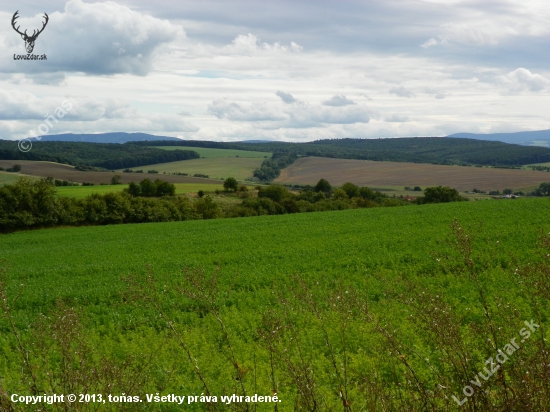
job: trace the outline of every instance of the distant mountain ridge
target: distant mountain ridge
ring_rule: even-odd
[[[446,136],[450,138],[466,138],[479,140],[496,141],[513,144],[517,144],[527,146],[533,146],[550,147],[550,129],[547,130],[506,133],[480,134],[470,133],[458,133]]]
[[[63,134],[42,136],[41,141],[81,142],[92,143],[114,143],[121,144],[133,141],[137,141],[182,140],[177,138],[164,136],[159,136],[142,133],[111,132],[113,133],[88,134]]]

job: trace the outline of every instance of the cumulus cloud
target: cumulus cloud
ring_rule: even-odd
[[[395,123],[400,123],[409,121],[409,118],[406,116],[399,115],[395,114],[389,116],[384,119],[386,122]]]
[[[88,132],[121,130],[132,131],[161,131],[187,133],[198,132],[199,128],[193,124],[188,122],[181,116],[176,114],[156,113],[144,113],[132,108],[128,102],[116,99],[98,99],[74,96],[41,98],[31,93],[17,90],[0,90],[0,129],[2,133],[2,138],[20,138],[28,136],[28,130],[35,130],[44,120],[49,115],[55,115],[61,118],[55,124],[50,133],[60,133],[73,131]],[[65,101],[69,101],[70,107],[63,116],[58,116],[60,108],[66,109]]]
[[[323,102],[322,104],[326,106],[342,106],[353,105],[357,104],[352,100],[348,99],[343,95],[337,95],[332,97],[332,98],[328,100]]]
[[[420,46],[424,48],[427,48],[443,44],[447,44],[454,43],[475,46],[494,46],[500,43],[498,39],[509,33],[503,33],[501,27],[485,22],[476,24],[460,23],[448,23],[444,24],[440,27],[441,32],[438,36],[430,38]]]
[[[362,106],[352,105],[337,107],[328,107],[321,105],[297,101],[292,105],[279,106],[269,105],[265,103],[259,104],[254,104],[231,102],[223,99],[214,101],[207,107],[207,113],[221,119],[243,122],[257,122],[256,127],[269,129],[288,128],[303,128],[316,127],[325,124],[343,124],[368,123],[372,116],[372,111]]]
[[[427,94],[432,95],[437,99],[445,99],[447,95],[451,95],[436,89],[429,87],[427,87],[425,90]]]
[[[228,54],[245,55],[251,55],[256,54],[259,52],[275,53],[294,52],[301,52],[303,47],[292,41],[289,46],[281,45],[280,43],[276,42],[272,44],[267,43],[263,43],[253,34],[249,33],[248,35],[239,35],[233,40],[231,44],[227,45],[222,49]]]
[[[156,51],[161,45],[171,42],[179,36],[185,36],[183,29],[167,21],[134,11],[127,7],[113,2],[84,3],[80,0],[70,0],[65,5],[64,11],[51,13],[48,25],[36,42],[34,54],[47,54],[48,60],[31,65],[23,64],[19,61],[0,64],[0,70],[10,72],[23,71],[28,73],[47,72],[82,72],[90,74],[107,74],[128,73],[136,75],[145,75],[151,70]],[[17,33],[9,37],[9,52],[15,54],[24,52],[23,43]]]
[[[278,96],[282,99],[282,101],[288,104],[295,103],[296,101],[296,100],[291,94],[283,92],[284,91],[277,91],[276,94]]]
[[[235,121],[273,121],[286,119],[286,116],[279,110],[273,107],[270,107],[265,104],[242,104],[228,101],[224,99],[220,99],[212,102],[207,109],[207,113],[216,117],[219,119],[227,119]]]
[[[527,69],[523,68],[519,68],[497,79],[512,92],[520,92],[529,91],[533,92],[550,91],[550,80],[538,74],[533,73]]]
[[[389,94],[394,94],[400,97],[411,98],[411,97],[415,97],[414,93],[407,89],[403,86],[398,86],[400,87],[394,87],[389,90]]]

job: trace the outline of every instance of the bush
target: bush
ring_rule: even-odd
[[[469,199],[460,196],[458,190],[448,187],[439,186],[435,187],[430,187],[426,188],[424,192],[424,196],[417,198],[416,202],[420,204],[429,203],[441,203],[461,201],[466,201]]]
[[[342,186],[342,188],[346,193],[349,199],[353,198],[354,197],[359,197],[360,195],[359,191],[359,187],[352,183],[348,182]]]
[[[260,188],[258,192],[258,198],[268,198],[276,202],[280,202],[293,196],[285,187],[278,185],[268,185],[270,186]]]
[[[204,197],[205,193],[203,190],[199,190],[197,193],[199,198],[200,198]]]
[[[14,172],[16,173],[21,171],[21,166],[19,164],[15,164],[10,168],[6,169],[7,172]]]
[[[213,219],[219,216],[219,207],[208,194],[204,197],[199,199],[194,203],[194,207],[197,214],[199,218],[206,219]]]

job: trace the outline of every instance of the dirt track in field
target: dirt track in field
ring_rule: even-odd
[[[454,166],[393,162],[384,162],[313,157],[305,157],[298,160],[287,168],[283,169],[280,176],[276,181],[282,183],[309,184],[315,185],[321,177],[327,180],[333,185],[339,186],[347,182],[362,186],[378,187],[419,186],[423,188],[440,185],[453,187],[460,191],[470,191],[475,188],[488,191],[509,188],[516,190],[537,185],[543,182],[550,182],[550,173],[524,170]]]
[[[138,182],[146,178],[154,180],[158,178],[173,183],[213,183],[220,184],[219,180],[172,175],[141,173],[122,173],[78,171],[72,166],[49,162],[18,160],[0,160],[0,167],[6,169],[11,167],[15,164],[21,164],[21,174],[43,177],[52,177],[56,179],[77,182],[81,183],[86,182],[97,184],[105,183],[110,185],[113,175],[119,174],[121,183]]]

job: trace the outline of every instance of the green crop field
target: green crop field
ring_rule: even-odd
[[[156,170],[161,173],[187,173],[191,176],[195,174],[200,174],[207,175],[211,178],[218,179],[233,177],[240,181],[252,176],[255,169],[259,168],[265,158],[249,158],[241,157],[237,158],[231,157],[211,157],[209,158],[204,158],[150,165],[142,166],[133,169],[152,170]]]
[[[522,264],[541,262],[537,239],[549,230],[549,199],[523,199],[512,201],[465,202],[411,207],[363,209],[347,211],[171,223],[70,228],[20,232],[0,236],[0,250],[8,296],[19,299],[8,306],[21,343],[16,338],[6,317],[0,321],[0,386],[12,393],[29,393],[19,348],[23,346],[39,386],[83,390],[79,379],[86,379],[88,393],[124,393],[144,397],[148,394],[209,395],[253,394],[266,395],[278,392],[278,411],[307,410],[308,399],[323,402],[322,411],[343,410],[341,396],[354,406],[353,410],[381,410],[380,397],[408,394],[406,380],[411,367],[422,384],[437,387],[432,410],[462,410],[450,396],[461,396],[464,383],[450,380],[445,360],[456,355],[436,349],[439,343],[462,342],[458,335],[449,341],[444,337],[458,327],[467,347],[468,364],[466,376],[475,374],[494,351],[487,342],[497,335],[501,342],[517,335],[525,320],[536,318],[531,302],[535,295],[520,280]],[[473,238],[473,254],[465,253],[475,263],[469,276],[467,261],[454,252],[450,226],[455,218]],[[438,340],[420,320],[435,307],[443,311],[438,323],[455,315],[460,322],[448,320]],[[492,322],[499,322],[498,332],[490,333],[476,287],[480,283],[487,297]],[[101,410],[182,410],[171,403],[141,409],[134,405]],[[520,360],[539,347],[535,336],[524,345]],[[313,380],[316,384],[307,398],[298,388]],[[247,410],[273,411],[273,404],[259,403]],[[537,310],[544,320],[549,313],[544,299]],[[498,377],[484,384],[498,395]],[[185,404],[186,410],[205,410],[202,403]],[[63,386],[63,377],[73,379],[71,386]],[[402,305],[406,298],[420,307]],[[93,369],[100,371],[95,377],[84,372]],[[406,410],[396,401],[398,405],[386,410]],[[469,327],[478,324],[475,334]]]
[[[8,184],[12,184],[15,183],[18,179],[24,176],[29,178],[31,179],[35,179],[35,177],[31,176],[24,175],[19,173],[6,172],[0,171],[0,185]]]
[[[118,192],[128,187],[128,185],[119,184],[121,185],[106,185],[84,186],[61,186],[56,188],[59,195],[67,197],[79,198],[83,198],[91,194],[96,193],[101,194],[113,192]],[[176,194],[196,193],[200,190],[207,192],[213,192],[216,190],[224,190],[222,184],[196,183],[198,184],[190,183],[175,183],[176,189]],[[158,178],[162,180],[162,176],[156,175],[143,175],[143,179],[147,178],[154,179]]]
[[[224,158],[228,157],[251,158],[270,158],[273,154],[270,152],[261,152],[241,150],[227,149],[204,148],[200,147],[174,146],[152,146],[157,149],[168,150],[192,150],[198,153],[203,158]]]

